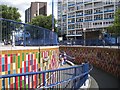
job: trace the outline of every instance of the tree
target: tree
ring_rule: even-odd
[[[1,11],[0,10],[0,15],[2,15],[2,18],[8,19],[20,22],[21,21],[20,18],[21,17],[20,13],[19,13],[17,8],[15,7],[10,7],[12,6],[8,7],[7,5],[0,5]],[[10,39],[11,34],[12,36],[12,32],[15,28],[16,26],[17,28],[17,23],[15,26],[15,23],[9,21],[9,22],[5,20],[4,20],[1,22],[2,26],[2,40],[4,40],[9,41]]]
[[[108,28],[107,26],[107,31],[112,34],[112,35],[118,37],[116,36],[120,36],[120,9],[118,9],[115,14],[114,22],[112,26],[111,24]]]
[[[18,8],[14,7],[10,7],[12,6],[8,7],[7,5],[0,5],[0,8],[2,8],[2,12],[1,10],[0,13],[2,13],[2,18],[9,19],[17,21],[21,22],[19,21],[21,21],[20,18],[21,16],[19,12],[18,13]]]
[[[41,16],[37,16],[31,20],[33,21],[30,22],[30,24],[38,26],[49,29],[50,30],[52,30],[52,15],[47,16],[39,15]],[[55,31],[56,32],[57,32],[57,28],[56,27],[54,27]],[[55,22],[54,25],[55,26],[56,22],[55,18],[54,21]]]

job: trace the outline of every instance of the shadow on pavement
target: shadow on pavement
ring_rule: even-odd
[[[96,81],[97,82],[100,89],[103,88],[118,88],[120,90],[120,79],[117,78],[108,73],[107,73],[104,71],[98,68],[97,69],[94,65],[92,72],[91,70],[90,74]]]

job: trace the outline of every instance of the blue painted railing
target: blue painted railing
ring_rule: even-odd
[[[53,45],[58,45],[58,37],[57,33],[53,32],[51,32],[53,31],[42,27],[37,26],[24,23],[11,20],[2,18],[0,18],[0,23],[2,31],[1,32],[3,33],[0,33],[0,36],[3,36],[1,37],[2,43],[3,41],[5,45],[11,44],[12,45],[16,44],[14,45],[18,46],[20,45],[29,46],[43,46],[50,45],[48,46]]]
[[[92,68],[88,63],[85,63],[77,66],[73,66],[65,68],[61,68],[53,70],[42,71],[38,72],[31,72],[19,74],[14,74],[4,75],[0,76],[0,80],[2,80],[2,88],[4,89],[9,86],[6,86],[12,83],[10,81],[12,78],[15,82],[13,83],[14,85],[15,86],[11,88],[16,88],[43,88],[71,88],[76,89],[81,87],[79,86],[82,86],[85,82],[87,78],[88,80],[88,76],[89,72],[93,69]],[[22,80],[20,79],[17,78],[22,78]],[[35,82],[33,82],[34,80],[35,78]],[[36,76],[36,78],[33,77]]]

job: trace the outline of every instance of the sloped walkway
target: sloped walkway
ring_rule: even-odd
[[[85,88],[96,88],[96,90],[100,89],[99,88],[99,87],[95,79],[94,79],[91,75],[88,79],[89,82],[86,84],[90,84],[85,86],[83,84],[82,88],[84,89]],[[65,64],[62,66],[60,66],[60,68],[64,68],[72,66],[69,64]],[[65,79],[64,75],[64,73],[62,77]],[[64,86],[63,85],[63,87],[64,87]]]
[[[91,76],[94,77],[94,78],[97,82],[99,86],[100,90],[102,88],[117,88],[118,89],[119,87],[119,90],[120,90],[120,82],[118,78],[115,77],[108,73],[107,73],[104,71],[98,68],[94,67],[93,68],[93,69],[90,73]],[[92,88],[94,88],[93,86]]]

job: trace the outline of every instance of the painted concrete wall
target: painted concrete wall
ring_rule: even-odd
[[[9,50],[8,48],[8,50],[6,49],[0,50],[0,75],[14,74],[30,72],[35,72],[45,70],[54,69],[58,68],[59,64],[58,66],[59,54],[59,47],[55,46],[57,47],[51,46],[50,47],[46,46],[48,47],[44,47],[30,48],[31,47],[27,48],[18,48]],[[15,79],[11,78],[12,79],[5,79],[6,88],[11,88],[15,87]],[[25,87],[21,84],[24,84],[24,81],[21,80],[25,80],[24,79],[23,77],[18,77],[17,80],[16,87]],[[35,74],[33,77],[33,81],[29,81],[31,82],[30,84],[30,88],[32,84],[32,83],[36,83],[36,79],[37,77]],[[0,80],[0,89],[1,89],[3,85],[3,81],[1,78]],[[44,61],[45,58],[47,58],[47,61]],[[23,81],[21,83],[18,81]],[[27,88],[29,86],[27,85],[26,85]],[[28,82],[26,83],[28,84]]]
[[[120,49],[116,48],[110,48],[94,47],[88,47],[72,46],[60,46],[60,51],[64,51],[69,55],[75,57],[75,59],[76,60],[72,61],[78,64],[82,64],[80,63],[87,61],[93,65],[106,71],[107,72],[111,73],[112,74],[117,77],[120,77]]]

